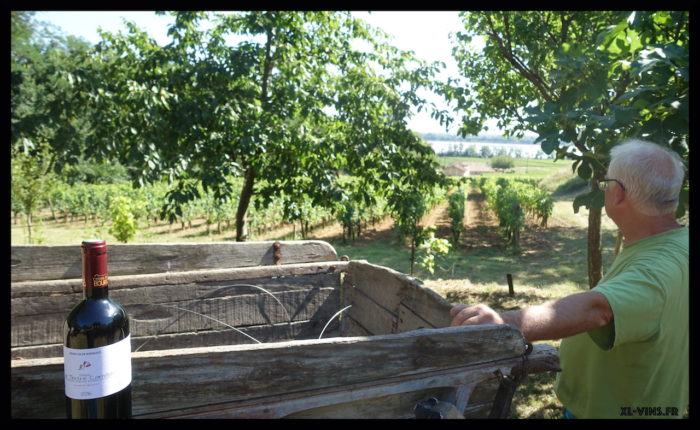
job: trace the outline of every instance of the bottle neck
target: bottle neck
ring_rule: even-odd
[[[95,300],[108,298],[108,286],[98,288],[90,287],[84,287],[85,298]]]
[[[87,241],[83,243],[82,252],[83,262],[83,272],[82,277],[84,290],[86,299],[100,299],[108,297],[108,280],[107,257],[106,246],[103,241]]]

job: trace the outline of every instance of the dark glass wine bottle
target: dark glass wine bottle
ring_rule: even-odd
[[[68,418],[131,418],[131,347],[128,315],[120,305],[108,297],[107,247],[104,240],[93,239],[82,242],[82,275],[85,298],[71,310],[67,318],[64,327],[65,340],[64,355],[65,392]]]

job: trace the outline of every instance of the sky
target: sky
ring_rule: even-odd
[[[449,33],[458,31],[463,28],[457,11],[354,11],[354,15],[390,34],[392,44],[400,49],[414,51],[417,57],[429,62],[440,61],[445,62],[446,70],[438,78],[442,80],[449,76],[457,76],[457,66],[451,55]],[[37,11],[34,17],[36,20],[50,23],[58,27],[64,33],[83,38],[92,44],[101,40],[96,30],[100,28],[109,32],[117,32],[126,29],[121,18],[131,21],[146,31],[161,45],[168,44],[167,28],[174,18],[170,16],[160,16],[148,11]],[[409,128],[419,133],[446,133],[445,128],[430,117],[427,111],[415,115],[409,122]],[[441,98],[425,91],[420,95],[444,108],[448,107]],[[453,126],[449,133],[454,134]]]

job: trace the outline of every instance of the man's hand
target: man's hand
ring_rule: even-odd
[[[507,311],[500,313],[483,304],[469,306],[462,304],[454,306],[449,312],[452,317],[451,326],[489,324],[508,324],[521,331],[524,337],[529,341],[560,339],[601,327],[611,323],[614,317],[612,310],[604,295],[596,291],[587,291],[581,293],[577,293],[541,304],[522,309]]]
[[[453,318],[450,326],[469,325],[494,324],[507,324],[501,316],[501,315],[486,305],[481,304],[469,306],[462,304],[454,306],[450,311],[450,314]]]

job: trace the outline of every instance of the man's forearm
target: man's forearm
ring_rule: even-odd
[[[520,310],[499,313],[504,322],[518,328],[526,339],[530,341],[559,339],[587,331],[608,324],[612,319],[612,311],[603,294],[592,291],[575,294],[545,303]]]

